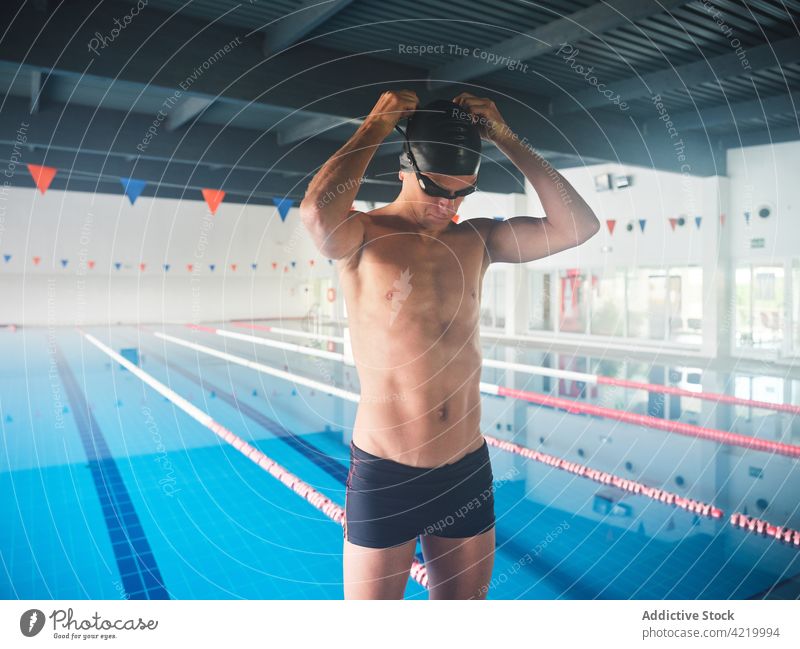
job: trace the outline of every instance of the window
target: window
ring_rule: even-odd
[[[784,338],[784,318],[785,298],[784,267],[780,266],[747,265],[736,268],[736,347],[746,349],[776,350],[781,348]]]
[[[586,276],[579,269],[570,269],[559,272],[559,330],[563,332],[586,333],[587,329],[587,313],[588,309],[587,282]]]
[[[625,272],[606,271],[600,275],[592,274],[591,279],[591,333],[596,335],[621,336],[625,335]]]
[[[481,312],[480,325],[492,328],[505,328],[505,279],[506,273],[504,269],[489,269],[486,273],[484,279],[484,284],[481,303]]]
[[[794,332],[792,342],[792,350],[795,355],[800,355],[800,260],[793,260],[792,273],[792,327]]]
[[[681,343],[700,344],[702,339],[703,288],[702,283],[702,269],[698,267],[688,267],[684,268],[670,268],[668,285],[669,295],[669,340]]]
[[[643,268],[630,270],[627,275],[628,319],[628,336],[635,338],[663,340],[666,336],[667,324],[666,295],[667,275],[665,270]]]
[[[530,309],[528,321],[528,330],[552,330],[553,326],[551,315],[551,272],[536,271],[529,269],[529,301]]]

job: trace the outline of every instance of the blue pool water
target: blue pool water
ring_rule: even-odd
[[[341,571],[342,528],[84,339],[76,329],[0,331],[0,517],[0,594],[3,598],[112,599],[342,598]],[[489,598],[715,599],[761,597],[797,598],[800,549],[686,511],[627,493],[491,448],[496,481],[497,551]],[[799,528],[797,460],[565,413],[488,396],[484,398],[484,430],[488,433],[711,503],[727,512],[741,511],[777,523]],[[348,459],[348,435],[356,405],[159,339],[150,327],[89,328],[89,332],[241,437],[342,506]],[[355,369],[172,325],[166,333],[348,389],[358,390]],[[542,389],[533,378],[491,370],[483,379],[527,389]],[[750,433],[792,442],[793,423],[769,421]],[[720,413],[696,409],[701,425],[719,425]],[[425,598],[425,590],[409,579],[407,598]],[[767,500],[765,511],[752,510],[757,494]],[[734,412],[730,429],[741,425]]]

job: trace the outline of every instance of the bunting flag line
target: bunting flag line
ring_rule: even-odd
[[[57,168],[51,167],[28,164],[27,167],[37,187],[42,194],[45,194],[57,172]]]
[[[609,219],[605,221],[610,235],[613,235],[614,229],[616,224],[616,220],[614,219]]]
[[[273,197],[273,203],[277,208],[282,222],[285,222],[286,217],[289,211],[293,205],[294,201],[293,199],[285,198]]]
[[[133,205],[143,191],[147,184],[147,181],[130,178],[120,178],[120,183],[121,183],[125,194],[129,200],[131,205]]]
[[[201,190],[204,199],[207,204],[212,215],[215,215],[218,208],[225,196],[225,191],[221,190],[209,189],[205,188]]]
[[[645,229],[646,221],[646,219],[639,219],[639,221],[640,231],[643,233]]]

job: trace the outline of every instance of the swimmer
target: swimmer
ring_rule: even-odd
[[[354,425],[346,490],[344,538],[344,593],[346,599],[386,599],[403,597],[418,537],[422,546],[432,599],[485,598],[494,562],[495,534],[493,479],[487,446],[480,429],[481,403],[479,388],[482,361],[479,331],[482,282],[489,263],[525,263],[581,244],[599,231],[599,220],[573,187],[506,124],[493,101],[466,93],[421,107],[414,91],[385,91],[353,136],[325,163],[311,181],[300,207],[303,222],[319,251],[336,262],[347,310],[353,353],[362,391]],[[453,220],[466,196],[476,191],[483,139],[494,143],[531,183],[542,203],[546,217],[476,218],[457,223]],[[368,165],[385,138],[397,128],[405,134],[399,174],[402,186],[397,197],[388,205],[366,212],[350,210]],[[398,124],[408,118],[405,132]]]

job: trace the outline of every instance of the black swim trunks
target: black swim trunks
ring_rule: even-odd
[[[350,443],[351,462],[346,484],[345,523],[344,536],[352,544],[373,548],[386,548],[401,544],[425,534],[449,538],[464,538],[481,534],[495,525],[493,478],[487,443],[485,441],[480,448],[467,454],[456,462],[433,468],[415,467],[372,455]]]

